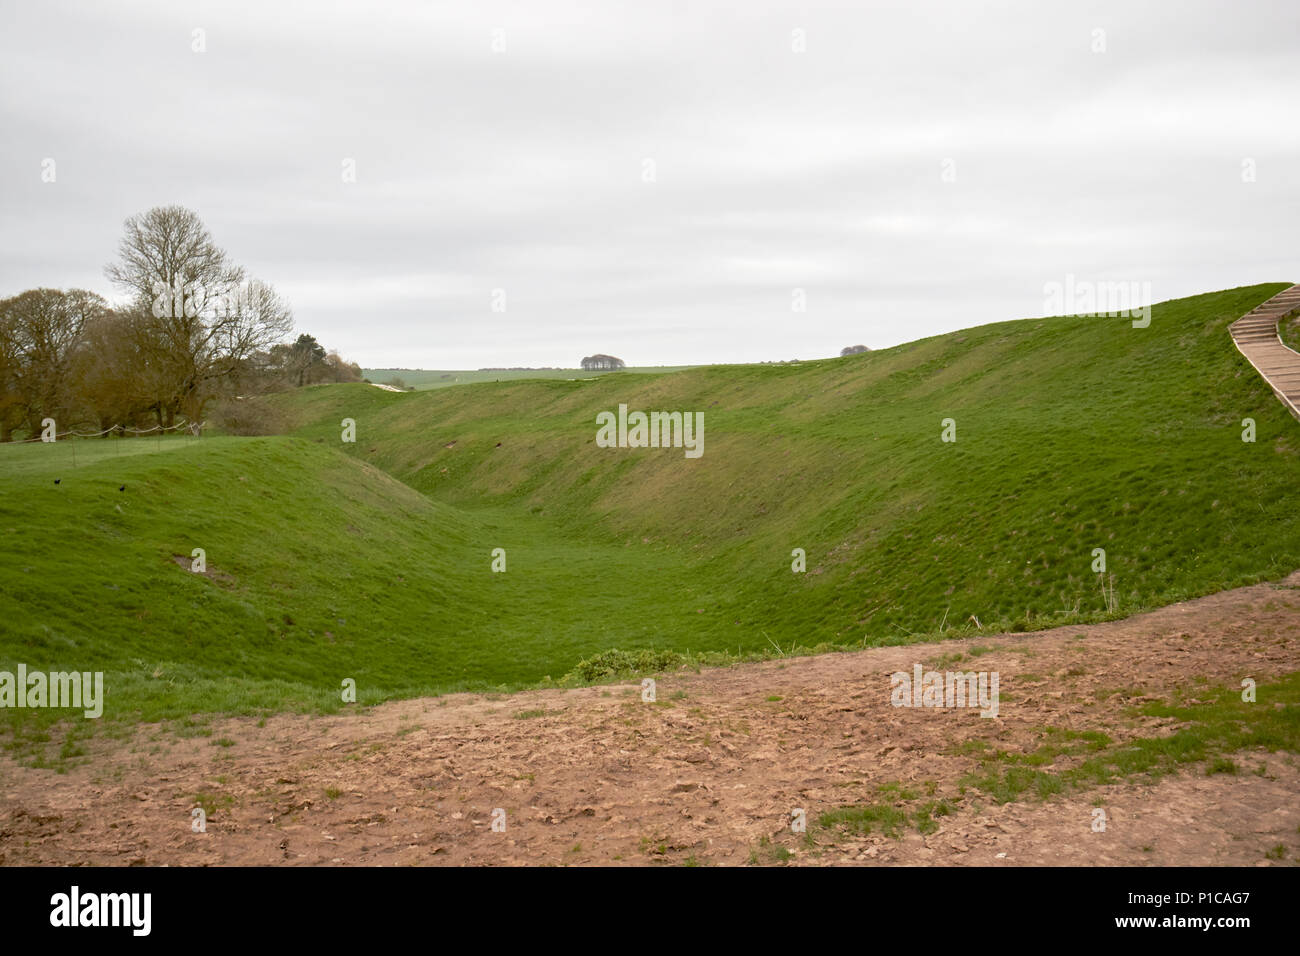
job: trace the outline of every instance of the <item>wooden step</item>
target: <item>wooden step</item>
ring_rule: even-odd
[[[1278,325],[1283,318],[1300,309],[1300,284],[1290,287],[1244,315],[1230,325],[1229,330],[1236,347],[1268,383],[1276,395],[1296,418],[1300,420],[1300,354],[1283,344],[1278,334]]]

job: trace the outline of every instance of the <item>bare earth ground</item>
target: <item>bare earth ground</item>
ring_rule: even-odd
[[[643,703],[638,685],[410,700],[337,716],[217,719],[211,737],[182,738],[155,725],[140,726],[127,740],[92,737],[88,760],[63,774],[0,760],[0,864],[298,864],[741,864],[787,858],[791,864],[1115,865],[1150,864],[1290,865],[1300,854],[1300,761],[1294,753],[1236,753],[1239,773],[1207,775],[1200,764],[1154,783],[1134,780],[1067,795],[1000,805],[974,791],[959,796],[956,781],[976,767],[976,758],[955,752],[960,742],[979,738],[1004,751],[1034,750],[1045,727],[1103,731],[1118,741],[1170,732],[1172,721],[1132,715],[1135,703],[1209,685],[1236,685],[1247,675],[1262,685],[1300,669],[1300,577],[1300,571],[1284,582],[1237,589],[1116,622],[768,662],[659,677],[656,703]],[[888,674],[919,662],[943,671],[941,656],[990,648],[950,669],[999,671],[1002,699],[999,718],[980,718],[978,711],[893,708]],[[841,805],[879,801],[878,785],[895,783],[955,799],[956,811],[925,836],[912,826],[896,837],[836,835],[816,827],[818,814]],[[789,830],[793,808],[805,808],[815,848]],[[198,793],[210,807],[206,834],[190,830]],[[1093,808],[1098,802],[1108,813],[1106,832],[1092,832]],[[505,809],[505,833],[490,829],[493,808]],[[1280,861],[1264,854],[1280,843],[1287,849]]]

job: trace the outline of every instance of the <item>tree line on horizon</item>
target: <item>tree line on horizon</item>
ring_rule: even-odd
[[[86,427],[96,433],[121,428],[175,427],[180,420],[200,426],[214,402],[239,419],[235,400],[320,382],[362,381],[361,368],[323,347],[308,333],[286,342],[293,329],[292,310],[269,283],[251,278],[222,250],[194,211],[176,205],[156,207],[126,220],[116,259],[105,268],[105,275],[127,298],[116,307],[91,290],[37,288],[0,300],[0,443],[13,441],[16,430],[35,438],[47,418],[55,420],[58,434]]]

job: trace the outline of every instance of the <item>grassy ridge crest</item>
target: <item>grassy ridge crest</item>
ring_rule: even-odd
[[[544,680],[612,648],[703,656],[906,642],[920,636],[1094,620],[1288,573],[1300,565],[1300,429],[1231,345],[1226,325],[1286,285],[1267,284],[1158,304],[1145,330],[1120,319],[1069,317],[995,323],[860,356],[789,365],[700,367],[666,374],[473,384],[401,394],[362,385],[310,386],[273,399],[295,425],[292,436],[83,442],[70,445],[0,447],[0,667],[103,669],[111,674],[108,713],[150,720],[193,712],[335,708],[342,679],[355,678],[362,701],[461,688],[513,687]],[[597,448],[595,414],[618,407],[704,412],[705,455],[692,461],[678,449]],[[1104,548],[1116,605],[1110,607],[1091,568],[1094,548]],[[206,549],[209,574],[187,570],[193,547]],[[343,417],[356,419],[357,443],[339,441]],[[957,443],[940,442],[942,419],[956,420]],[[807,551],[807,573],[791,573],[794,548]],[[493,549],[505,549],[507,573],[491,573]],[[1256,420],[1257,442],[1241,441],[1243,418]],[[49,715],[10,715],[37,728]]]

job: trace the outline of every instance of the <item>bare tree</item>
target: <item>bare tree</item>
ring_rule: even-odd
[[[179,206],[156,207],[126,221],[118,261],[106,267],[106,276],[134,298],[137,310],[153,319],[143,327],[142,355],[166,384],[156,410],[160,425],[171,426],[178,411],[197,423],[205,407],[240,364],[292,331],[292,311],[269,284],[255,280],[243,284],[244,273],[215,242],[195,212]]]
[[[105,274],[115,284],[133,296],[140,305],[149,306],[151,311],[177,312],[174,300],[177,296],[188,296],[193,302],[195,312],[202,311],[210,298],[218,298],[230,294],[243,279],[243,270],[231,262],[226,253],[216,245],[209,231],[193,211],[177,205],[152,208],[125,221],[124,234],[119,243],[119,261],[106,266]]]
[[[361,368],[355,363],[346,362],[336,351],[330,351],[326,356],[325,363],[329,381],[341,383],[346,382],[359,382],[363,379]]]

